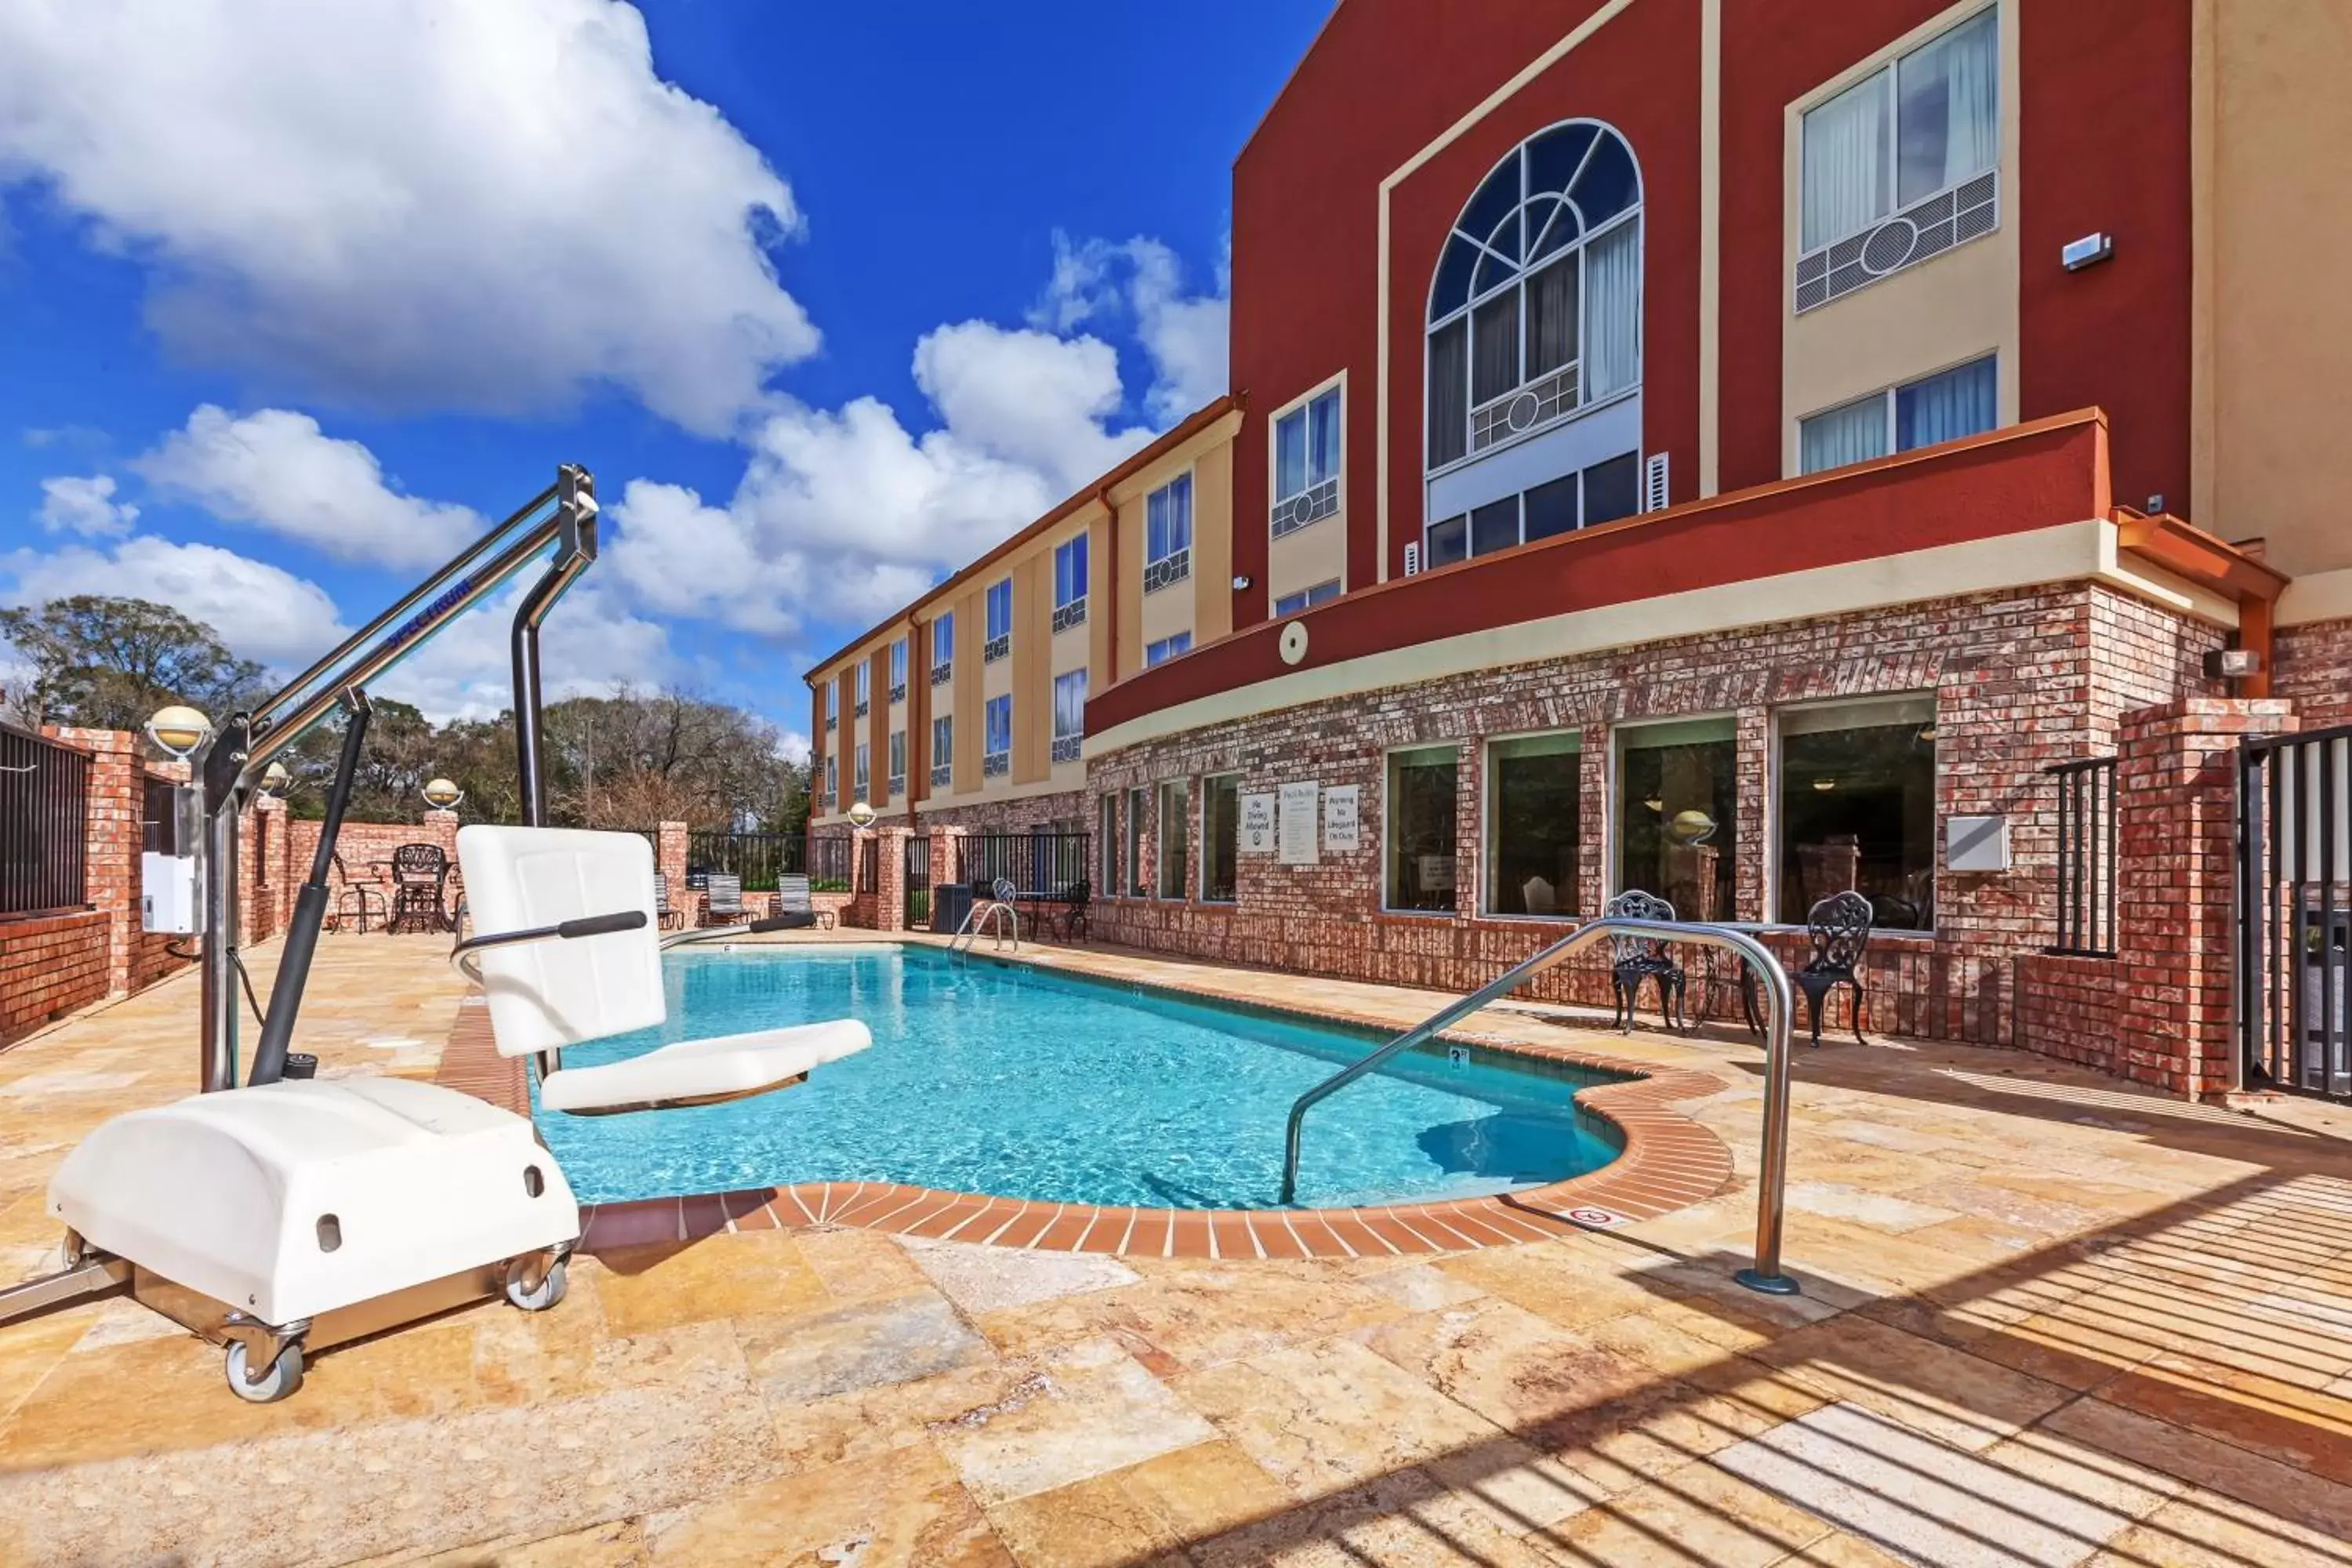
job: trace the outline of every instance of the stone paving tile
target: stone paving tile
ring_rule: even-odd
[[[1807,1293],[1764,1298],[1730,1283],[1752,1237],[1758,1103],[1747,1043],[1586,1034],[1575,1016],[1490,1009],[1479,1032],[1697,1069],[1724,1086],[1679,1103],[1731,1152],[1731,1186],[1621,1234],[1570,1234],[1451,1253],[1391,1249],[1375,1226],[1343,1218],[1358,1258],[1107,1256],[1122,1236],[1059,1256],[961,1240],[1013,1211],[981,1203],[903,1218],[951,1242],[839,1226],[840,1214],[904,1204],[881,1184],[826,1184],[735,1204],[710,1197],[597,1221],[562,1309],[532,1317],[488,1304],[318,1357],[296,1401],[246,1407],[219,1386],[219,1354],[127,1301],[81,1307],[0,1331],[0,1563],[688,1563],[1309,1564],[1882,1563],[1982,1560],[2347,1565],[2352,1502],[2352,1143],[2302,1106],[2253,1117],[2168,1101],[2012,1053],[1939,1046],[1825,1047],[1798,1063],[1786,1264]],[[0,1052],[0,1274],[45,1268],[57,1242],[39,1194],[58,1159],[100,1117],[187,1092],[194,986],[184,978]],[[432,1073],[460,1007],[436,939],[330,938],[297,1048],[320,1049],[331,1071]],[[1402,1026],[1429,1011],[1427,994],[1054,949],[1048,958]],[[1166,1215],[1153,1220],[1159,1251],[1229,1250],[1232,1225]],[[220,1477],[268,1478],[266,1519],[219,1504]],[[1094,1214],[996,1239],[1076,1247]],[[1409,1210],[1389,1220],[1411,1247],[1450,1220]]]

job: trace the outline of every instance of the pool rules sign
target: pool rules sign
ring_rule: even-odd
[[[1319,784],[1312,781],[1280,784],[1276,834],[1276,863],[1292,866],[1310,866],[1318,863],[1318,832],[1319,811]]]

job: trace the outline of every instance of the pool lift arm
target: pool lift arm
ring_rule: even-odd
[[[584,468],[564,465],[554,482],[268,700],[226,719],[194,753],[184,805],[197,821],[201,1001],[198,1095],[102,1123],[68,1157],[51,1185],[48,1207],[68,1225],[64,1271],[0,1290],[0,1324],[125,1287],[142,1302],[227,1348],[230,1388],[247,1401],[281,1399],[300,1384],[303,1353],[491,1294],[537,1310],[562,1299],[564,1259],[579,1237],[577,1204],[528,1121],[442,1087],[386,1078],[308,1081],[287,1077],[288,1052],[330,894],[329,874],[372,713],[364,686],[456,617],[500,589],[552,546],[545,569],[521,597],[510,630],[519,778],[524,824],[543,826],[546,805],[541,728],[539,631],[550,611],[597,556],[593,481]],[[236,1088],[239,821],[273,759],[339,709],[347,723],[315,855],[292,913],[268,1006],[244,1089]]]

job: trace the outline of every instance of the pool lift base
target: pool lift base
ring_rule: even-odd
[[[63,1270],[0,1290],[0,1325],[82,1301],[122,1293],[222,1347],[231,1391],[252,1403],[282,1399],[300,1386],[306,1355],[492,1296],[535,1312],[560,1303],[581,1229],[576,1201],[530,1121],[450,1088],[384,1077],[320,1080],[288,1074],[288,1050],[328,900],[333,852],[371,712],[363,684],[554,547],[543,574],[522,596],[512,625],[517,742],[525,821],[543,821],[537,634],[547,613],[596,555],[593,479],[568,464],[551,485],[268,701],[226,721],[195,752],[181,807],[194,832],[201,904],[201,1093],[103,1122],[68,1156],[50,1184],[47,1207],[67,1226]],[[310,879],[299,892],[247,1084],[236,1087],[237,855],[241,814],[259,792],[269,761],[339,709],[348,719]]]

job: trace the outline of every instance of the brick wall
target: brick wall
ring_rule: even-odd
[[[432,811],[422,824],[387,824],[344,821],[337,837],[337,866],[330,870],[329,920],[331,923],[345,908],[345,890],[355,882],[376,889],[383,903],[370,900],[369,930],[375,930],[383,910],[390,909],[393,900],[390,862],[395,850],[402,845],[418,842],[436,844],[448,857],[455,875],[457,832],[461,821],[457,813]],[[286,837],[295,881],[307,878],[323,825],[316,819],[290,821]],[[457,900],[454,894],[444,900],[453,909]],[[350,929],[356,929],[355,911]]]
[[[0,1046],[19,1038],[49,1021],[109,994],[110,915],[94,910],[61,915],[0,922]]]
[[[2273,696],[2294,700],[2305,729],[2317,729],[2352,723],[2352,619],[2337,619],[2283,628],[2275,634]]]
[[[2127,968],[2120,960],[2037,952],[2021,954],[2018,960],[2019,1017],[2016,1043],[2026,1049],[2110,1072],[2118,1071],[2117,1016]]]

